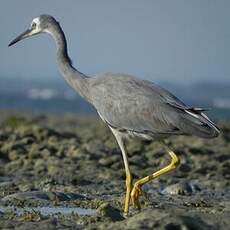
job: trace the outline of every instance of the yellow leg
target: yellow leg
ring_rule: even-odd
[[[124,211],[124,215],[127,216],[129,211],[130,198],[132,189],[133,188],[132,183],[132,177],[131,172],[130,170],[125,146],[124,141],[121,135],[117,130],[110,127],[110,128],[114,135],[121,150],[125,167],[126,177],[126,191],[125,200]]]
[[[135,182],[134,186],[131,192],[131,199],[134,206],[140,209],[141,208],[140,205],[139,198],[142,194],[143,195],[142,189],[141,187],[145,184],[156,178],[160,177],[162,175],[174,170],[175,169],[179,166],[180,162],[179,158],[178,158],[174,152],[167,148],[167,152],[170,154],[171,158],[171,163],[165,167],[160,170],[156,172],[151,175],[145,177]]]
[[[124,215],[127,216],[129,211],[130,198],[133,185],[132,187],[132,177],[130,173],[126,173],[126,191],[125,200],[124,211]]]

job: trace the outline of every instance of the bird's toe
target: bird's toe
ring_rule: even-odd
[[[132,203],[135,208],[141,209],[140,200],[139,202],[139,198],[141,195],[145,195],[144,194],[142,190],[140,185],[136,184],[135,184],[132,190],[131,195],[131,199]]]

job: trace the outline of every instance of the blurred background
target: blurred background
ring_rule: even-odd
[[[42,35],[25,40],[10,48],[7,47],[8,43],[23,31],[28,28],[33,18],[41,14],[51,14],[59,21],[66,35],[69,49],[69,54],[76,68],[82,72],[90,76],[105,72],[121,72],[131,74],[143,79],[147,79],[160,85],[169,90],[189,105],[198,106],[213,109],[208,113],[215,119],[230,119],[230,29],[229,25],[230,19],[230,1],[226,0],[195,0],[191,1],[175,0],[147,0],[143,1],[135,0],[119,0],[113,1],[103,0],[91,1],[87,0],[49,1],[22,0],[18,1],[9,0],[0,2],[0,23],[1,27],[0,46],[0,109],[11,111],[47,112],[58,113],[70,112],[81,113],[95,113],[94,109],[77,95],[64,81],[58,71],[56,60],[55,44],[48,35]]]

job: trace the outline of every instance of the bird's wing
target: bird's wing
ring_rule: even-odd
[[[182,108],[186,107],[183,103],[170,93],[148,81],[142,81],[127,75],[120,75],[108,74],[94,80],[94,82],[91,87],[92,91],[93,103],[102,118],[111,126],[120,129],[124,129],[139,132],[147,132],[167,134],[170,133],[180,132],[177,127],[178,122],[178,114],[181,111],[175,107]]]
[[[104,121],[113,127],[122,130],[127,130],[141,133],[162,134],[190,134],[208,138],[218,136],[219,130],[212,121],[203,113],[204,109],[188,107],[177,98],[166,90],[150,82],[137,79],[131,76],[120,74],[107,74],[96,78],[92,78],[90,90],[92,104],[93,104]]]

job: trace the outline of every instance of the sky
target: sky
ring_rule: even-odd
[[[7,44],[18,35],[28,28],[33,18],[45,13],[54,16],[60,23],[67,37],[69,54],[76,68],[89,76],[105,72],[122,72],[132,74],[140,78],[158,82],[174,82],[180,84],[189,84],[199,81],[224,82],[230,83],[230,0],[194,0],[190,1],[180,0],[91,0],[41,0],[37,1],[31,0],[9,0],[0,2],[0,25],[1,29],[0,44],[0,77],[15,77],[36,78],[52,78],[60,76],[57,67],[55,45],[50,36],[46,34],[38,35],[23,41],[8,49]]]

